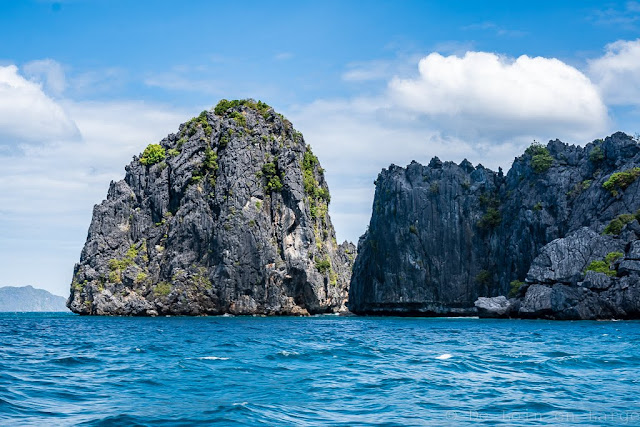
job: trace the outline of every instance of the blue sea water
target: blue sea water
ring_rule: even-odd
[[[640,322],[566,322],[480,319],[339,317],[283,318],[244,317],[150,318],[84,317],[67,314],[0,314],[0,425],[294,425],[369,426],[416,425],[640,425]]]

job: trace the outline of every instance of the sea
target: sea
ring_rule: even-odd
[[[322,316],[312,317],[83,317],[71,314],[1,313],[0,318],[0,426],[192,426],[400,426],[521,425],[640,426],[640,321],[562,321],[459,318],[418,318]]]

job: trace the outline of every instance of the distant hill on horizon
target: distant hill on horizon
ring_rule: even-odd
[[[5,287],[0,287],[0,312],[63,312],[68,311],[65,298],[60,296],[54,295],[47,291],[29,286],[17,287],[7,286]]]

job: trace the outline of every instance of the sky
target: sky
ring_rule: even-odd
[[[223,99],[251,98],[264,101],[289,118],[313,148],[325,170],[332,196],[330,213],[339,240],[357,241],[369,223],[375,180],[381,169],[393,164],[404,166],[414,160],[426,164],[433,156],[457,162],[464,160],[506,170],[531,142],[557,139],[580,146],[619,130],[633,135],[640,131],[640,1],[384,1],[143,1],[25,1],[0,0],[0,184],[0,286],[32,285],[65,296],[88,231],[93,207],[105,198],[110,181],[124,178],[124,166],[148,145],[177,130],[177,126]]]

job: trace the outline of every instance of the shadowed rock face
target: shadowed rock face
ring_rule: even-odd
[[[168,136],[159,143],[166,157],[142,154],[127,165],[125,179],[111,184],[105,201],[96,206],[80,261],[75,267],[68,307],[79,314],[142,315],[171,314],[306,314],[344,311],[355,247],[349,243],[337,244],[328,212],[329,192],[320,165],[303,138],[286,119],[264,104],[250,101],[223,103],[180,126],[179,132]]]
[[[419,315],[471,315],[479,313],[473,303],[480,297],[495,297],[509,293],[511,281],[518,280],[531,284],[544,281],[548,287],[553,283],[569,283],[575,286],[583,280],[585,266],[608,247],[623,248],[638,237],[600,236],[607,225],[619,215],[635,213],[640,207],[640,180],[633,180],[628,185],[603,188],[613,173],[631,170],[640,165],[640,145],[628,135],[617,133],[603,140],[596,140],[583,148],[552,140],[546,147],[534,146],[515,160],[506,176],[464,161],[459,165],[434,158],[427,167],[414,162],[405,168],[392,166],[377,177],[372,217],[368,230],[360,239],[351,286],[349,309],[356,313],[373,313]],[[543,250],[554,239],[563,238],[586,227],[597,237],[570,242]],[[559,270],[546,269],[541,261],[530,271],[534,259],[541,254],[554,261]],[[575,249],[583,259],[579,270],[566,256]],[[499,306],[503,311],[504,301],[488,302],[482,299],[480,307]],[[638,222],[634,219],[626,226],[625,230]]]

